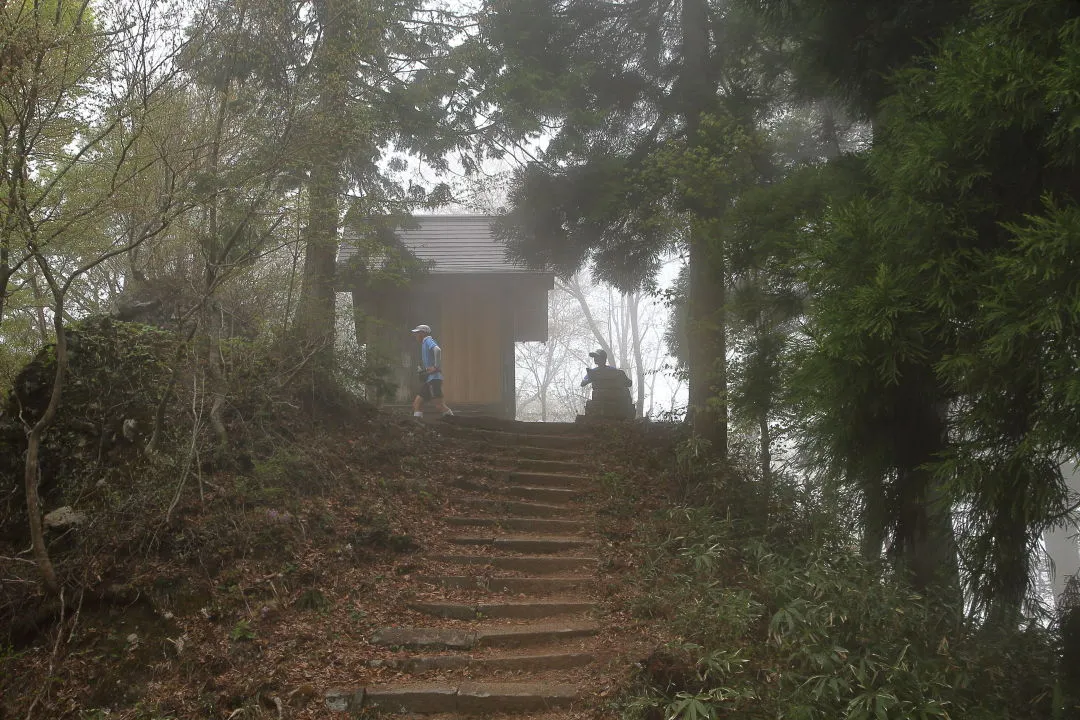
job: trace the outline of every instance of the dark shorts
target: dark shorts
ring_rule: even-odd
[[[422,398],[426,400],[431,400],[443,397],[442,382],[441,378],[434,380],[430,380],[423,385],[418,394]]]

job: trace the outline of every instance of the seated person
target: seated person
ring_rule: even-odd
[[[600,349],[589,353],[589,356],[594,359],[597,367],[587,369],[586,376],[582,381],[580,386],[585,387],[591,384],[600,377],[603,377],[606,385],[616,384],[623,385],[627,388],[631,386],[631,381],[624,372],[614,367],[607,365],[607,354],[605,350]],[[620,377],[616,380],[612,377],[616,375]]]

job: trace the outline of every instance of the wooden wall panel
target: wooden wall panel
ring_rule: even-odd
[[[476,291],[465,288],[455,288],[444,293],[442,297],[442,322],[440,327],[432,329],[443,350],[444,388],[447,403],[452,407],[454,402],[495,404],[502,401],[502,364],[501,337],[504,327],[503,320],[504,304],[500,301],[498,293]]]

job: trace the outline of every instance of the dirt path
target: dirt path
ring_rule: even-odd
[[[412,598],[388,613],[389,625],[375,630],[369,642],[395,652],[372,665],[396,672],[395,680],[359,688],[332,688],[325,693],[326,707],[341,712],[374,709],[384,713],[437,714],[453,716],[510,714],[562,719],[600,714],[611,676],[625,672],[627,647],[611,614],[604,611],[603,600],[610,588],[601,571],[601,545],[594,499],[597,485],[587,452],[593,440],[573,425],[476,422],[461,420],[442,426],[441,433],[490,454],[492,470],[486,477],[455,478],[452,499],[442,519],[445,529],[439,541],[430,544],[422,565],[433,570],[411,577]]]

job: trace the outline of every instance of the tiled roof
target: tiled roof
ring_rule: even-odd
[[[414,219],[416,227],[397,231],[397,235],[405,246],[421,260],[431,262],[430,273],[534,273],[537,272],[507,259],[505,244],[492,235],[492,216],[480,215],[416,215]],[[339,261],[348,259],[356,251],[349,244],[349,234],[347,231],[339,252]]]

